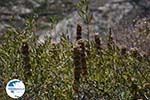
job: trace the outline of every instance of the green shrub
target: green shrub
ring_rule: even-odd
[[[28,26],[32,26],[32,28],[28,27],[23,30],[18,30],[10,27],[7,32],[0,37],[0,79],[3,79],[4,86],[10,79],[17,78],[24,81],[26,87],[26,91],[24,95],[21,99],[34,100],[72,100],[73,98],[80,99],[78,98],[90,100],[98,99],[102,99],[109,100],[107,99],[116,100],[130,100],[142,98],[150,98],[148,89],[150,77],[150,64],[148,56],[142,55],[136,49],[132,50],[125,50],[129,48],[119,48],[113,41],[113,37],[109,36],[108,44],[101,48],[101,53],[97,53],[97,49],[95,41],[88,41],[90,46],[89,50],[86,54],[86,60],[88,71],[88,75],[86,80],[81,79],[80,82],[78,95],[74,95],[72,87],[73,83],[73,71],[74,67],[73,62],[73,55],[72,51],[73,47],[73,43],[69,42],[65,36],[62,36],[60,43],[55,44],[51,42],[51,38],[47,38],[45,42],[41,44],[38,43],[38,37],[31,31],[34,26],[30,25]],[[31,75],[28,75],[28,73],[25,73],[26,69],[24,65],[23,52],[22,54],[21,50],[22,45],[25,41],[28,44],[29,50],[28,58],[29,57],[28,63],[30,64],[31,69],[27,69],[31,71]],[[9,98],[4,90],[0,96],[0,100],[5,100],[9,99]]]

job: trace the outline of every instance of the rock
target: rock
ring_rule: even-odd
[[[47,34],[52,36],[55,40],[59,41],[59,38],[60,34],[64,33],[68,35],[69,35],[71,41],[75,38],[76,29],[76,25],[79,24],[83,27],[83,37],[87,38],[87,26],[84,22],[83,20],[78,14],[77,9],[76,11],[74,7],[73,9],[73,4],[77,3],[80,0],[49,0],[46,2],[37,2],[34,0],[26,0],[28,1],[22,0],[14,0],[14,3],[8,0],[6,0],[10,2],[4,4],[0,2],[1,7],[0,12],[0,34],[4,29],[5,31],[6,26],[10,24],[10,21],[8,21],[7,16],[9,19],[9,16],[22,13],[31,13],[35,11],[38,12],[55,12],[56,17],[57,16],[61,16],[61,18],[56,26],[56,28],[52,30],[48,27],[50,27],[49,25],[46,29],[42,29],[38,28],[35,34],[39,34],[41,38],[42,37],[47,36]],[[150,1],[148,0],[89,0],[89,5],[93,18],[89,26],[91,35],[94,32],[98,32],[102,34],[106,34],[107,32],[108,27],[116,27],[116,25],[123,26],[124,22],[125,24],[126,22],[128,27],[130,23],[132,23],[133,18],[134,19],[138,16],[144,17],[150,15],[149,9],[150,11]],[[13,22],[17,28],[19,26],[25,27],[24,26],[25,21],[24,18],[22,18],[18,20]],[[41,18],[37,21],[39,26],[45,22],[45,23],[49,23],[48,20],[49,16],[45,17],[46,16],[42,16],[45,18]],[[3,11],[8,12],[10,12],[9,13],[5,15],[1,15],[1,11],[2,13]],[[45,19],[44,21],[40,21],[41,19]],[[2,18],[6,19],[4,22]]]
[[[116,3],[114,4],[108,3],[106,4],[102,7],[98,7],[97,10],[96,10],[92,12],[93,18],[90,25],[90,29],[91,33],[96,32],[105,33],[107,32],[107,28],[110,27],[111,27],[121,20],[124,16],[125,15],[131,11],[133,10],[133,6],[129,3],[128,2],[120,4]],[[83,34],[86,38],[87,36],[87,26],[83,21],[83,19],[79,16],[77,11],[75,11],[69,15],[68,18],[65,18],[56,25],[56,30],[55,34],[59,34],[64,33],[68,34],[71,40],[75,38],[76,29],[76,25],[79,24],[83,27]],[[99,13],[100,12],[102,13]]]
[[[132,23],[133,19],[142,14],[146,12],[143,10],[143,6],[146,5],[145,7],[150,8],[149,4],[150,2],[150,1],[146,0],[139,0],[138,4],[137,1],[133,0],[110,0],[109,2],[105,3],[105,5],[104,6],[96,5],[99,3],[95,3],[94,5],[94,0],[91,7],[93,18],[91,23],[90,24],[90,28],[91,32],[90,32],[91,34],[95,32],[104,33],[104,34],[107,33],[107,29],[110,27],[113,27],[120,23],[121,24],[127,23],[130,24]],[[68,34],[71,40],[75,38],[76,29],[76,25],[79,24],[83,27],[83,34],[87,39],[87,26],[83,21],[83,19],[79,16],[77,11],[75,11],[73,12],[57,24],[56,27],[55,35],[59,36],[57,35],[63,33],[64,33]],[[100,0],[96,0],[97,2]],[[92,10],[95,9],[97,10]],[[92,7],[93,5],[93,9]]]

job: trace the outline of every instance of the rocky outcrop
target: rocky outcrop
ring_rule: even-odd
[[[122,26],[120,25],[125,26],[122,24],[131,24],[133,20],[134,19],[138,17],[142,17],[149,16],[150,2],[149,0],[109,0],[102,6],[98,5],[98,3],[93,4],[94,3],[90,3],[93,5],[89,6],[91,7],[91,12],[93,16],[92,18],[93,18],[90,24],[90,28],[91,36],[93,32],[98,32],[103,34],[107,33],[107,31],[109,27],[113,27],[117,25]],[[76,25],[79,24],[82,26],[83,26],[83,33],[85,38],[87,35],[87,30],[86,26],[87,26],[83,21],[83,20],[79,15],[77,11],[73,11],[67,18],[65,18],[56,25],[56,30],[54,35],[64,33],[68,34],[70,37],[70,39],[73,39],[75,37]],[[100,0],[96,0],[97,2]]]
[[[36,34],[40,35],[40,40],[43,40],[45,35],[51,35],[54,39],[55,40],[59,40],[59,38],[60,34],[64,33],[69,36],[71,40],[75,38],[76,25],[79,24],[83,27],[83,34],[86,39],[87,37],[87,26],[79,15],[77,10],[72,6],[80,0],[47,0],[47,2],[38,2],[35,0],[12,0],[15,2],[12,2],[8,0],[3,0],[5,1],[9,1],[5,3],[0,1],[0,29],[0,33],[3,33],[8,26],[11,25],[18,28],[22,28],[25,27],[25,18],[31,15],[38,15],[39,19],[38,17],[37,23],[39,27],[37,27]],[[91,13],[93,17],[92,18],[91,22],[89,25],[91,36],[92,38],[92,33],[94,32],[98,32],[102,34],[106,34],[109,27],[124,26],[126,23],[128,27],[131,22],[132,24],[132,20],[138,17],[149,17],[150,13],[150,1],[148,0],[89,0],[89,4]],[[61,17],[59,21],[54,29],[50,29],[51,24],[50,23],[48,19],[49,17],[55,15]],[[44,29],[40,27],[44,24]],[[12,15],[14,19],[12,21]]]

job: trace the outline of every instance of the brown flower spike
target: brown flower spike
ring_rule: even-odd
[[[82,38],[81,34],[82,35],[81,31],[82,33],[82,28],[78,23],[77,27],[77,31],[76,29],[77,33],[76,36],[77,34],[76,40],[82,39]]]
[[[95,40],[95,44],[97,51],[98,54],[100,54],[102,49],[101,44],[101,40],[99,36],[99,33],[95,33],[95,37],[94,35]]]
[[[73,49],[73,53],[74,67],[74,78],[73,89],[75,93],[78,93],[79,90],[80,78],[82,78],[81,75],[85,78],[86,81],[86,77],[88,73],[87,72],[86,55],[85,57],[85,46],[81,36],[81,30],[82,32],[81,27],[79,24],[77,27],[77,38],[76,38],[77,40],[75,44],[75,47]]]
[[[81,48],[77,46],[77,47],[74,48],[73,53],[74,67],[74,78],[73,89],[75,93],[78,93],[79,84],[80,82],[81,68],[81,62],[80,64],[81,60],[81,58],[80,51],[81,53]]]
[[[81,59],[82,73],[83,76],[86,80],[87,73],[88,75],[87,70],[86,57],[85,52],[85,48],[84,41],[83,40],[79,40],[78,43],[79,47],[80,45],[81,50],[80,55],[81,55]]]
[[[25,78],[29,77],[30,75],[31,77],[31,70],[30,72],[31,68],[29,54],[29,47],[27,42],[23,42],[21,48],[22,57],[23,61],[22,64],[23,62],[24,70]]]

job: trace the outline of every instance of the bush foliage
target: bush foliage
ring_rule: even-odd
[[[82,40],[82,27],[79,25],[77,25],[77,37],[75,42],[70,42],[65,34],[62,34],[61,38],[59,43],[52,42],[51,37],[44,37],[46,38],[44,43],[39,43],[38,41],[39,37],[35,35],[36,24],[36,20],[31,17],[26,22],[26,26],[23,30],[19,30],[12,27],[9,27],[5,34],[0,36],[0,100],[9,100],[10,98],[6,93],[4,88],[9,80],[14,79],[19,79],[24,82],[26,87],[26,91],[23,97],[19,98],[19,100],[85,100],[135,100],[140,99],[145,100],[150,99],[150,63],[149,52],[141,52],[143,47],[145,51],[145,44],[149,45],[147,41],[149,41],[150,25],[149,19],[145,19],[137,22],[135,29],[127,32],[123,29],[120,32],[114,33],[114,36],[120,35],[128,37],[127,42],[131,42],[132,48],[127,44],[127,46],[119,46],[114,37],[112,35],[111,28],[107,36],[100,36],[96,32],[94,40],[90,40],[90,27],[89,27],[92,17],[89,8],[88,4],[88,0],[81,0],[76,6],[79,11],[79,15],[83,18],[84,21],[87,26],[88,33],[88,40]],[[55,16],[49,19],[54,25],[54,27],[57,22]],[[125,34],[120,34],[123,32],[124,30]]]
[[[61,41],[58,43],[52,43],[51,38],[48,36],[44,43],[38,43],[38,36],[35,35],[32,30],[33,26],[29,25],[23,30],[18,30],[10,27],[7,32],[0,37],[0,77],[5,87],[8,80],[16,78],[21,80],[25,83],[26,89],[24,96],[19,100],[70,100],[74,99],[81,100],[97,100],[101,99],[108,100],[108,99],[115,100],[123,100],[150,99],[150,82],[149,84],[150,76],[150,63],[148,54],[143,54],[135,48],[131,49],[125,47],[121,48],[117,46],[111,34],[111,32],[107,38],[107,45],[102,45],[100,40],[94,41],[100,37],[96,33],[95,40],[88,41],[84,41],[85,45],[85,50],[86,62],[88,74],[85,80],[81,75],[80,80],[78,88],[79,90],[77,94],[74,93],[73,87],[74,75],[73,76],[74,66],[73,51],[74,43],[69,42],[66,36],[64,34],[61,38]],[[2,92],[0,92],[0,96],[1,100],[5,100],[10,99],[3,88]],[[150,30],[146,28],[143,28],[141,32]],[[89,44],[88,48],[85,44]]]

